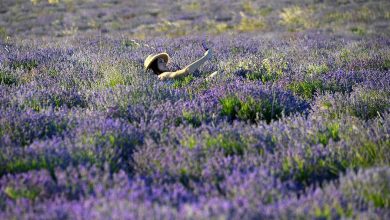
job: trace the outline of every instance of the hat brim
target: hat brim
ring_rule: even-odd
[[[149,69],[151,65],[156,59],[161,58],[167,63],[168,62],[170,58],[168,54],[166,53],[161,53],[151,56],[150,54],[146,59],[144,63],[144,68],[145,70]]]

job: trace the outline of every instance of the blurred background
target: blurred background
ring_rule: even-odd
[[[261,0],[245,0],[241,1],[231,0],[180,0],[176,1],[168,0],[155,0],[151,1],[137,0],[0,0],[0,38],[29,38],[36,37],[49,38],[74,36],[119,35],[135,39],[144,39],[162,36],[167,37],[177,37],[198,34],[211,35],[253,32],[264,35],[278,33],[287,34],[305,31],[311,31],[329,33],[338,36],[357,38],[368,36],[374,36],[390,37],[390,1],[382,0],[275,0],[271,1]]]

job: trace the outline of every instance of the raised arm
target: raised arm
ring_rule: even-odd
[[[207,50],[201,58],[190,64],[184,68],[180,70],[173,72],[165,72],[157,76],[161,80],[163,80],[177,78],[179,78],[193,73],[202,65],[209,59],[212,57],[212,50],[210,49],[208,50]]]

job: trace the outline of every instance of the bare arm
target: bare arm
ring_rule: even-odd
[[[185,76],[193,73],[202,65],[209,59],[210,59],[212,55],[212,51],[210,50],[209,50],[205,52],[204,56],[180,70],[173,72],[165,72],[159,75],[158,78],[161,80],[177,78]]]
[[[176,78],[182,77],[186,75],[188,75],[189,71],[188,72],[188,68],[186,68],[173,72],[166,72],[162,73],[157,77],[161,80],[164,80]]]

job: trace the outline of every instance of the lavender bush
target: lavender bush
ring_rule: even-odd
[[[390,219],[390,28],[390,4],[386,1],[261,1],[184,1],[42,0],[20,1],[5,0],[0,2],[0,219]],[[205,46],[213,49],[213,58],[192,75],[166,82],[143,70],[143,62],[147,55],[167,51],[172,58],[168,66],[174,70],[185,66],[203,55]],[[206,77],[216,71],[214,79]]]

